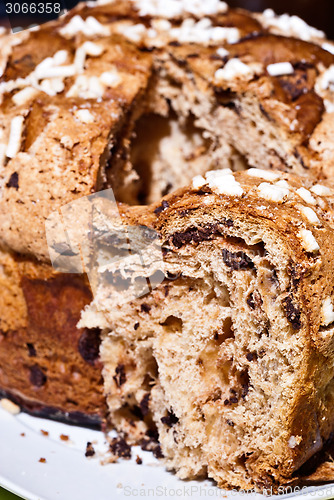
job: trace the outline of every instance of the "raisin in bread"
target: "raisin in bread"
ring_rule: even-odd
[[[149,293],[137,298],[132,296],[131,285],[141,276],[148,277],[157,272],[157,263],[141,268],[128,262],[123,268],[123,279],[128,282],[121,293],[107,264],[99,269],[94,301],[84,312],[80,325],[104,326],[101,354],[106,396],[112,421],[130,439],[144,443],[156,425],[166,465],[182,478],[210,477],[216,480],[219,486],[262,489],[292,482],[298,477],[301,466],[319,451],[331,436],[334,428],[333,411],[333,337],[333,260],[334,190],[309,179],[273,171],[251,169],[246,172],[216,171],[194,179],[192,186],[165,197],[161,203],[146,207],[119,206],[124,225],[149,228],[159,234],[163,257],[159,265],[166,278]],[[112,239],[112,220],[107,203],[103,199],[93,223],[106,260],[104,238]],[[103,314],[103,325],[98,320],[97,311]],[[109,236],[104,229],[108,223],[110,228]],[[119,234],[120,227],[115,225],[115,235]],[[92,325],[94,315],[98,323]]]

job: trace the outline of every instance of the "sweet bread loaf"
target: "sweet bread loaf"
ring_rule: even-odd
[[[166,465],[182,478],[211,477],[222,487],[263,488],[274,487],[295,480],[302,465],[322,448],[333,432],[333,356],[334,320],[333,297],[333,189],[309,179],[274,171],[251,169],[245,172],[218,171],[194,178],[193,185],[165,197],[161,203],[146,207],[119,207],[124,225],[145,227],[159,234],[163,258],[160,264],[166,278],[146,295],[126,300],[131,285],[140,275],[148,277],[156,270],[156,261],[140,270],[128,264],[123,267],[123,278],[128,284],[122,291],[111,276],[111,264],[100,269],[94,301],[83,314],[81,325],[90,324],[96,310],[104,315],[104,331],[101,352],[106,397],[112,421],[130,438],[145,442],[156,424]],[[111,226],[111,218],[106,205],[93,221],[105,256],[103,215]],[[110,244],[110,256],[114,255],[115,246]]]
[[[13,278],[5,273],[1,286],[1,365],[0,388],[4,394],[15,395],[26,408],[51,407],[70,415],[76,411],[96,416],[103,414],[103,401],[100,397],[98,361],[82,363],[77,345],[83,333],[75,327],[79,312],[92,297],[86,280],[55,273],[51,268],[44,224],[50,214],[67,203],[102,189],[112,187],[118,201],[131,204],[156,202],[164,195],[187,184],[195,175],[227,167],[237,170],[253,167],[273,168],[321,177],[332,176],[333,154],[330,133],[334,114],[332,86],[334,57],[333,46],[322,33],[293,18],[282,19],[269,12],[259,15],[229,8],[225,3],[213,0],[204,4],[200,2],[123,1],[82,4],[59,20],[19,34],[0,36],[0,128],[0,246],[4,261],[10,260],[9,269],[19,267]],[[129,395],[129,407],[138,406],[150,427],[152,420],[147,408],[147,394],[156,376],[156,362],[149,349],[139,343],[127,352],[142,375],[133,377],[142,397]],[[28,344],[35,344],[40,339],[36,365],[46,371],[48,383],[35,390],[28,377],[31,364]],[[46,325],[42,315],[30,320],[26,312],[64,307],[68,313],[62,316],[63,326]],[[72,368],[60,368],[62,352],[71,353],[66,360],[82,376],[80,384],[72,384]],[[67,309],[61,298],[69,285],[79,301]],[[28,283],[34,275],[34,293],[24,286],[27,267],[18,264],[23,260],[29,270]],[[54,342],[54,328],[67,333],[67,326],[71,332]],[[87,401],[87,387],[96,386],[93,401]],[[88,324],[94,329],[88,336],[95,346],[94,314]],[[142,421],[133,427],[140,436],[147,428]],[[56,353],[55,359],[47,359],[45,344]],[[12,324],[14,307],[19,307],[20,315],[16,324]],[[122,387],[123,369],[119,367],[116,377]],[[121,414],[119,426],[132,425]],[[108,398],[115,398],[116,409],[119,395],[117,390]],[[11,348],[17,341],[23,348],[18,351]],[[45,289],[50,295],[43,309]],[[20,374],[13,371],[14,361],[19,368]],[[58,393],[61,386],[66,387],[64,394]],[[46,336],[41,340],[41,329]]]

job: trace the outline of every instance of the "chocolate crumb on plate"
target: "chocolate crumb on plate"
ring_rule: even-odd
[[[95,455],[95,450],[91,442],[87,442],[85,456],[87,457],[91,457]]]
[[[113,438],[110,444],[110,450],[114,456],[121,458],[128,459],[132,458],[131,457],[131,447],[126,441],[123,437],[116,437],[118,438]]]

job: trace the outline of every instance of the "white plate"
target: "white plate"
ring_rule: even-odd
[[[213,498],[224,498],[230,500],[245,500],[245,495],[237,492],[226,492],[218,489],[209,481],[180,481],[172,474],[167,472],[149,452],[144,452],[137,448],[133,448],[133,459],[115,464],[101,465],[101,456],[88,459],[84,455],[87,441],[96,442],[94,446],[98,455],[107,449],[104,436],[101,432],[80,428],[32,417],[23,413],[13,416],[0,408],[0,485],[29,500],[114,500],[126,498],[172,498],[181,499],[191,498],[198,500]],[[307,489],[296,494],[278,496],[283,499],[293,497],[311,500],[319,498],[324,500],[334,498],[334,485]],[[264,499],[264,496],[252,493],[247,495],[247,499]],[[143,464],[138,466],[135,462],[137,454],[143,459]],[[69,441],[60,440],[61,433],[70,437]],[[40,430],[49,431],[49,436],[43,436]],[[46,463],[39,462],[40,458],[46,458]]]

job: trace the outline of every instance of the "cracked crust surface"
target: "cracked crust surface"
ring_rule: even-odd
[[[92,7],[82,4],[59,20],[29,32],[1,36],[3,73],[0,86],[3,101],[0,119],[2,156],[10,138],[12,118],[23,116],[23,128],[18,152],[5,160],[1,169],[0,237],[3,244],[19,252],[33,254],[42,259],[48,259],[44,233],[44,222],[50,212],[78,197],[87,195],[107,184],[113,186],[121,201],[136,201],[138,174],[127,157],[133,119],[143,112],[141,106],[161,115],[168,113],[168,106],[181,117],[181,122],[194,114],[196,125],[211,142],[211,151],[216,149],[208,167],[202,157],[200,167],[187,168],[187,163],[180,166],[185,183],[190,180],[189,174],[203,173],[205,169],[226,167],[234,154],[251,165],[287,170],[324,177],[330,176],[332,171],[332,148],[327,145],[333,119],[330,71],[334,63],[334,55],[321,47],[329,44],[321,33],[305,28],[290,30],[294,37],[285,37],[278,17],[259,16],[242,10],[222,9],[207,16],[203,25],[203,14],[182,13],[169,19],[142,13],[139,3],[118,1]],[[29,77],[40,63],[62,51],[67,51],[66,67],[80,63],[78,52],[87,40],[96,46],[88,47],[84,67],[72,76],[58,77],[58,83],[48,76],[28,84],[34,91],[18,105],[15,98],[25,84],[12,88],[12,82]],[[181,186],[181,180],[171,174],[169,183],[163,170],[169,167],[165,162],[152,180],[157,187],[149,201],[157,200],[166,189],[171,190]],[[271,76],[267,67],[282,62],[292,64],[293,73]],[[236,60],[243,63],[243,72],[225,78],[229,63]],[[92,96],[87,86],[91,77],[95,78],[93,89],[100,97]],[[103,88],[95,81],[105,73],[110,73]],[[199,157],[206,146],[199,143]],[[61,85],[50,93],[50,85]],[[148,92],[145,103],[140,99]]]
[[[103,51],[101,56],[87,59],[83,77],[97,77],[116,68],[120,81],[118,88],[110,88],[105,91],[102,98],[88,99],[79,96],[67,97],[63,95],[74,85],[74,78],[67,78],[64,92],[52,97],[39,90],[36,95],[20,106],[15,105],[12,100],[12,93],[4,93],[0,119],[3,144],[8,141],[12,119],[17,115],[24,116],[24,126],[20,151],[12,158],[7,160],[1,169],[0,238],[5,245],[21,253],[28,253],[47,260],[44,222],[51,212],[75,199],[92,193],[101,188],[105,182],[105,168],[111,150],[115,151],[115,156],[124,149],[124,127],[130,127],[132,111],[142,91],[146,86],[151,63],[148,57],[140,53],[122,38],[104,38],[94,41]],[[43,27],[38,31],[34,32],[20,45],[14,46],[1,83],[26,77],[42,61],[60,51],[67,51],[70,64],[76,49],[86,41],[85,37],[80,37],[76,40],[67,40],[52,29]],[[92,118],[89,124],[82,122],[78,110],[87,110]],[[27,232],[23,227],[30,227]]]

